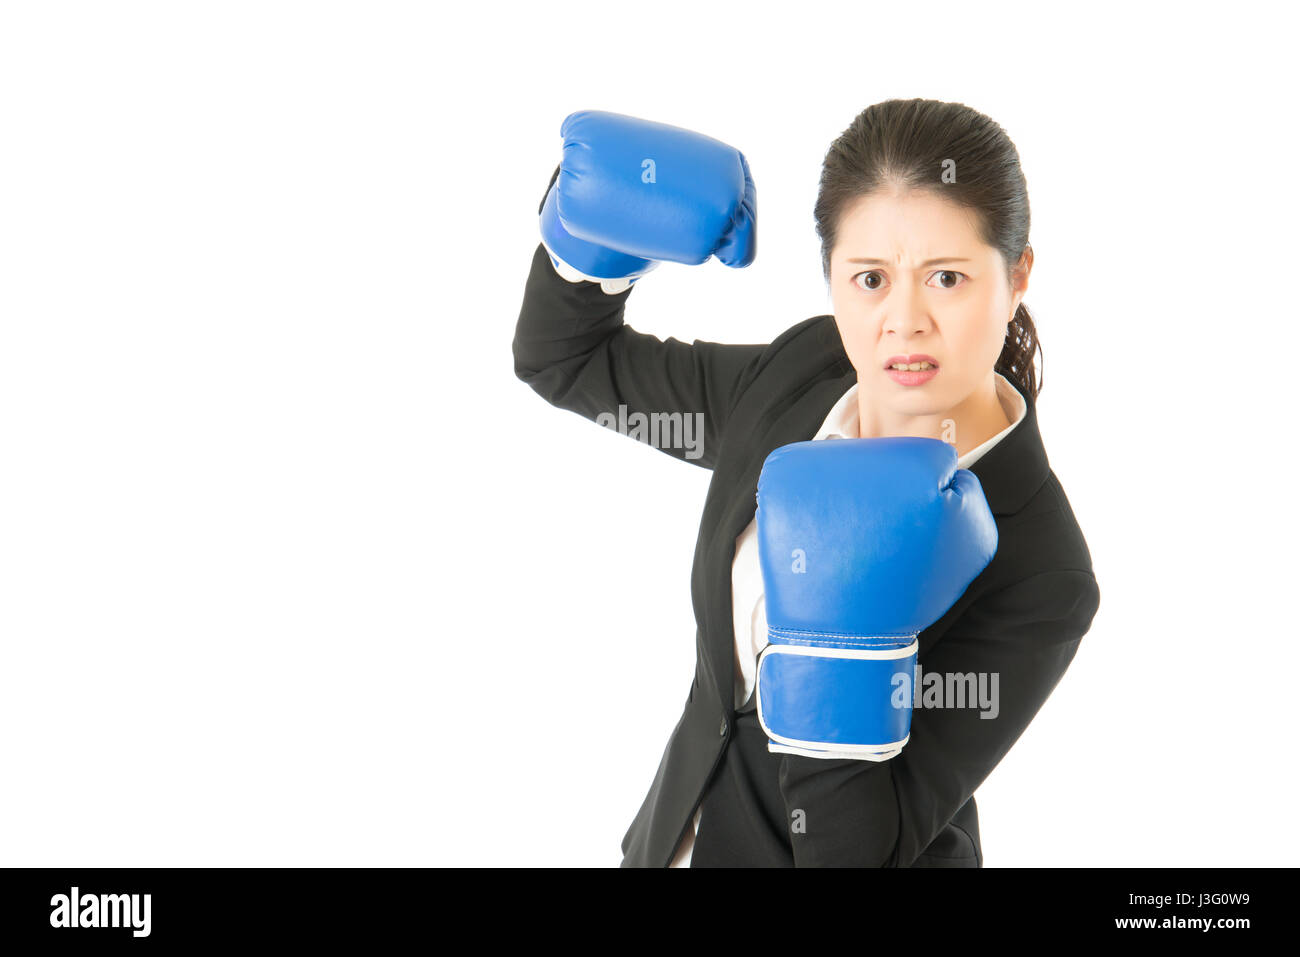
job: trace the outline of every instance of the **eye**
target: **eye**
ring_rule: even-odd
[[[932,279],[938,276],[940,288],[948,289],[956,288],[962,282],[969,278],[962,273],[950,270],[941,270],[932,275]]]
[[[857,274],[852,278],[853,282],[860,288],[870,291],[876,291],[883,287],[884,281],[884,275],[877,270],[873,270]],[[865,281],[862,277],[866,277]]]

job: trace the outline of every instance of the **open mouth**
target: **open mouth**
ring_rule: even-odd
[[[925,354],[907,354],[892,356],[884,365],[883,370],[887,376],[899,385],[906,387],[917,387],[925,385],[937,375],[939,365],[933,357]]]

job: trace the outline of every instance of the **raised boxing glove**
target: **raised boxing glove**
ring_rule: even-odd
[[[817,757],[882,761],[900,754],[910,734],[912,686],[920,632],[942,617],[991,560],[997,549],[997,528],[976,476],[956,466],[956,449],[937,439],[901,437],[807,441],[779,447],[766,458],[758,484],[756,521],[770,642],[758,657],[756,710],[772,751]]]
[[[569,281],[598,281],[607,293],[621,292],[663,261],[697,265],[714,256],[730,267],[750,265],[756,253],[756,196],[747,161],[739,151],[715,139],[684,129],[610,112],[582,111],[570,114],[562,123],[563,151],[559,174],[543,204],[540,223],[542,240],[557,271]]]

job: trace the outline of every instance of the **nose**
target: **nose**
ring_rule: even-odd
[[[886,312],[881,331],[886,334],[891,334],[905,339],[926,334],[932,330],[932,321],[923,298],[907,288],[895,289],[885,307]]]

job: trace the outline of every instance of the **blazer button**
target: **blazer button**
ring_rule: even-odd
[[[724,716],[719,729],[719,736],[725,736],[727,732],[727,724]]]

